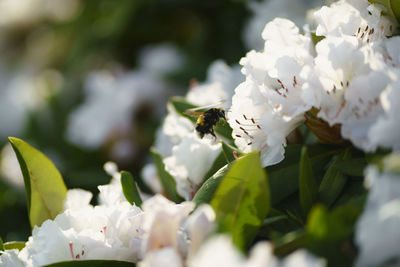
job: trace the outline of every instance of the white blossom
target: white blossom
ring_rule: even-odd
[[[388,266],[395,266],[400,260],[400,235],[397,230],[400,226],[400,176],[387,170],[380,173],[376,167],[371,166],[366,169],[366,184],[370,189],[367,202],[363,213],[357,222],[355,236],[355,241],[360,250],[355,266]]]
[[[318,22],[318,26],[316,30],[316,35],[341,37],[344,36],[354,36],[362,43],[368,43],[393,35],[398,25],[395,20],[382,15],[384,7],[379,5],[370,5],[367,0],[341,0],[331,4],[330,6],[324,6],[319,10],[314,13],[315,18]]]
[[[241,74],[239,66],[235,66],[231,67],[227,66],[226,63],[220,60],[217,60],[211,64],[207,72],[207,80],[203,83],[192,86],[189,90],[185,98],[189,102],[198,106],[216,105],[219,104],[223,108],[228,110],[231,105],[231,99],[234,92],[234,88],[245,79]],[[224,101],[224,102],[220,104],[220,101]]]
[[[84,86],[86,98],[84,103],[71,113],[67,133],[67,138],[72,142],[88,148],[96,148],[102,145],[113,135],[117,135],[122,137],[129,136],[129,133],[134,130],[135,122],[133,114],[144,104],[150,105],[156,114],[161,115],[163,112],[163,104],[171,87],[163,78],[166,72],[175,70],[181,66],[182,58],[172,46],[168,45],[159,45],[161,46],[148,47],[143,51],[138,69],[133,71],[128,71],[114,70],[114,72],[105,70],[101,71],[94,71],[88,75]],[[163,58],[165,64],[172,64],[168,67],[160,65],[155,67],[155,58],[159,60],[159,56]],[[135,151],[135,144],[132,144],[131,151],[132,155]],[[120,147],[123,149],[127,147],[126,142]],[[122,154],[130,154],[123,151]],[[117,150],[114,154],[118,154]]]
[[[179,144],[173,147],[171,156],[164,158],[165,169],[175,178],[178,193],[186,199],[189,200],[193,198],[194,194],[201,184],[206,174],[210,169],[221,151],[221,144],[217,143],[216,144],[210,139],[201,139],[194,133],[191,134],[184,137]]]
[[[260,149],[262,165],[266,166],[278,163],[283,159],[286,137],[304,120],[303,113],[312,106],[301,99],[303,80],[300,74],[303,68],[312,64],[313,60],[312,53],[312,44],[309,36],[300,34],[299,30],[294,23],[286,19],[278,18],[267,24],[262,34],[265,44],[264,51],[260,52],[251,51],[240,61],[243,66],[242,72],[246,75],[246,81],[236,88],[231,109],[228,115],[230,124],[233,129],[233,137],[237,146],[244,152],[248,152]]]
[[[189,260],[188,266],[193,267],[209,267],[230,266],[234,267],[238,266],[253,267],[280,267],[321,267],[326,266],[325,260],[317,258],[311,254],[304,250],[299,250],[294,252],[286,257],[281,261],[273,255],[273,249],[271,243],[267,242],[259,242],[250,250],[249,257],[247,258],[241,254],[231,241],[231,238],[225,235],[216,235],[208,240],[200,249],[193,259]]]
[[[322,1],[314,0],[309,1],[297,0],[265,0],[260,2],[254,1],[249,2],[248,8],[253,14],[247,23],[243,33],[243,38],[248,49],[254,49],[259,50],[264,47],[264,42],[260,35],[266,24],[270,21],[277,17],[289,19],[293,21],[298,27],[302,27],[306,21],[306,11],[310,8],[322,3]]]
[[[376,145],[368,138],[368,131],[382,112],[382,107],[380,99],[380,95],[386,87],[390,81],[382,56],[374,50],[372,46],[368,45],[359,47],[356,37],[327,37],[316,45],[316,49],[317,55],[314,61],[315,64],[312,69],[305,69],[302,74],[303,75],[308,72],[307,82],[303,85],[303,99],[319,109],[318,116],[323,119],[331,125],[342,124],[341,133],[343,137],[351,140],[353,144],[361,148],[366,151],[372,151],[376,149]]]
[[[10,250],[0,251],[0,266],[5,267],[22,267],[26,266],[24,262],[18,257],[19,252],[17,249],[14,249]]]

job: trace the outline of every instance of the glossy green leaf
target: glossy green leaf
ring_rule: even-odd
[[[299,187],[299,165],[302,146],[300,145],[291,145],[286,148],[285,155],[285,159],[281,162],[273,166],[267,167],[267,170],[269,179],[272,205],[276,205],[289,196],[297,191]],[[310,160],[315,174],[323,170],[325,166],[330,160],[333,155],[340,153],[343,149],[339,149],[335,146],[318,144],[316,145],[311,145],[307,147]]]
[[[235,153],[238,158],[241,154],[239,150],[233,146],[221,141],[222,149],[223,154],[227,163],[230,163],[234,161],[235,159],[235,157],[234,155]]]
[[[227,164],[219,170],[212,176],[208,179],[207,179],[196,193],[193,199],[193,201],[197,206],[203,203],[210,203],[214,195],[214,194],[218,187],[221,181],[228,171],[230,167],[231,166]]]
[[[351,158],[347,159],[348,160],[338,162],[335,166],[335,168],[344,174],[351,176],[356,176],[363,177],[364,175],[364,171],[368,164],[368,163],[365,158]]]
[[[314,206],[310,214],[306,228],[307,236],[307,247],[313,252],[327,259],[331,266],[352,266],[356,252],[356,249],[352,246],[355,224],[362,211],[363,202],[358,201],[352,201],[339,208],[329,211],[327,207],[323,205]]]
[[[220,231],[230,233],[233,237],[233,241],[239,248],[244,249],[251,243],[263,221],[270,207],[269,189],[267,176],[260,163],[259,153],[252,153],[244,156],[235,161],[221,182],[211,202],[211,204],[216,213],[217,219],[220,223]]]
[[[204,175],[203,180],[204,181],[205,181],[212,176],[220,169],[224,166],[226,165],[226,161],[223,152],[220,152],[216,159],[214,161],[211,167],[208,172]]]
[[[295,231],[288,233],[273,241],[275,254],[281,256],[286,255],[305,245],[306,243],[306,235],[304,229],[300,229]]]
[[[163,162],[163,160],[160,154],[153,149],[150,150],[150,151],[155,165],[157,170],[158,176],[167,196],[173,201],[177,203],[183,202],[183,198],[177,193],[176,187],[176,183],[173,177],[165,170],[165,166]]]
[[[299,193],[300,201],[304,214],[307,215],[313,204],[316,200],[318,196],[318,189],[309,156],[308,157],[307,147],[303,146],[301,153],[300,163],[299,188]]]
[[[23,174],[27,196],[28,211],[31,227],[36,226],[34,225],[40,226],[42,222],[48,219],[54,219],[59,213],[63,211],[63,202],[67,192],[67,189],[61,175],[51,160],[47,158],[44,154],[18,138],[10,137],[9,140],[16,154]]]
[[[346,175],[337,168],[337,165],[342,162],[347,160],[350,156],[350,150],[348,149],[337,157],[327,170],[323,178],[319,188],[319,199],[324,203],[329,206],[336,200],[342,191],[346,183],[347,179]]]
[[[387,15],[391,16],[397,20],[397,22],[400,22],[400,1],[398,0],[369,0],[370,3],[373,3],[383,5],[386,9],[385,15]]]
[[[9,242],[3,243],[3,246],[4,250],[8,250],[15,249],[22,250],[25,246],[25,242],[19,241],[13,241]]]
[[[109,266],[116,267],[133,267],[136,265],[135,264],[131,262],[127,262],[110,260],[76,260],[72,261],[60,262],[48,265],[45,265],[45,267],[111,267]]]
[[[127,200],[131,205],[135,204],[136,206],[141,207],[142,201],[134,180],[132,175],[129,172],[125,171],[121,171],[121,182],[122,188],[124,195]]]

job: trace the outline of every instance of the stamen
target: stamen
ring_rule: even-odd
[[[254,143],[253,142],[250,142],[246,145],[250,145]]]
[[[70,252],[72,259],[74,259],[73,247],[73,243],[71,242],[69,242],[69,246]]]
[[[237,159],[238,159],[238,156],[236,151],[232,151],[234,152],[232,153],[234,158]]]
[[[333,118],[330,118],[328,114],[328,108],[325,108],[324,110],[327,117],[331,120],[332,120],[336,119],[339,115],[344,106],[345,106],[346,102],[344,99],[341,104]]]

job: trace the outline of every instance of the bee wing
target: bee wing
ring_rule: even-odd
[[[197,111],[193,109],[189,109],[183,112],[188,115],[193,117],[197,117],[204,113],[204,112]]]
[[[190,115],[192,114],[188,114],[190,113],[198,111],[211,108],[216,107],[226,102],[226,100],[222,100],[218,102],[210,105],[207,105],[194,108],[186,110],[184,113]],[[199,115],[204,112],[199,112],[201,113],[197,115]],[[188,111],[189,113],[187,113]]]

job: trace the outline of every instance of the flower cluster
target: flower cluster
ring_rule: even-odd
[[[215,237],[205,243],[206,239],[215,231],[215,213],[209,205],[204,204],[195,209],[195,204],[191,202],[174,203],[159,194],[151,197],[144,201],[141,208],[128,203],[123,194],[119,175],[114,164],[108,163],[105,167],[108,172],[114,172],[114,176],[109,185],[99,186],[99,199],[101,204],[94,206],[89,204],[92,197],[90,192],[79,189],[69,190],[64,204],[64,211],[53,220],[47,220],[39,227],[35,226],[31,236],[22,250],[7,250],[1,254],[0,259],[1,266],[29,266],[34,267],[64,261],[99,259],[125,261],[137,263],[140,267],[163,266],[167,260],[170,267],[191,266],[195,267],[214,266],[227,260],[234,266],[267,266],[277,266],[278,260],[273,256],[270,243],[264,242],[255,247],[249,259],[245,260],[226,236]],[[306,264],[311,263],[315,266],[325,266],[324,262],[303,251],[299,251],[283,261],[282,266],[294,266],[299,259]]]
[[[318,111],[317,116],[331,126],[341,126],[341,137],[349,140],[357,147],[367,152],[376,150],[379,146],[398,150],[398,123],[393,116],[396,105],[399,75],[398,58],[400,43],[399,37],[387,38],[397,33],[398,25],[395,20],[383,15],[383,6],[369,4],[366,0],[349,1],[341,0],[316,11],[313,18],[316,24],[315,37],[308,27],[304,27],[305,33],[301,34],[299,28],[290,20],[278,18],[268,23],[264,29],[262,36],[265,41],[264,48],[262,52],[250,51],[240,62],[243,67],[242,71],[247,80],[235,89],[229,119],[236,145],[244,152],[260,149],[262,156],[262,162],[264,166],[275,164],[283,159],[287,136],[305,121],[305,116],[313,107]],[[322,39],[314,45],[316,38]]]

